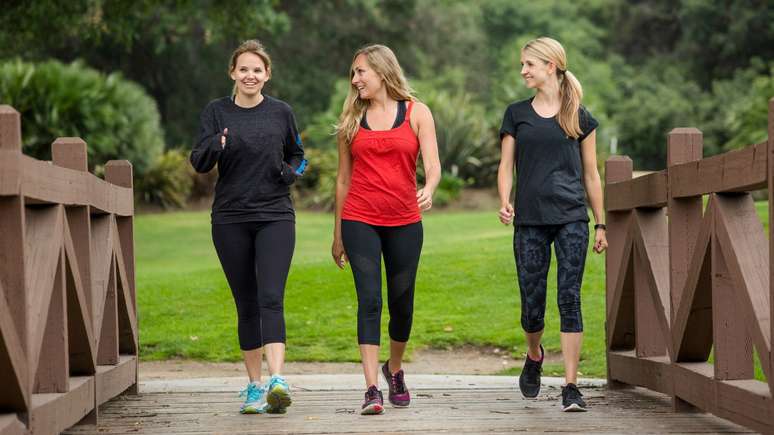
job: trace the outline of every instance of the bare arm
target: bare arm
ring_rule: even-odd
[[[596,131],[592,131],[581,143],[581,153],[583,168],[583,173],[584,185],[596,223],[601,224],[605,224],[603,194],[600,176],[597,166],[596,147]],[[607,247],[606,232],[602,229],[595,231],[595,238],[594,251],[601,254]]]
[[[426,105],[420,102],[415,102],[415,116],[411,120],[419,141],[421,154],[425,172],[425,184],[417,193],[417,198],[418,204],[421,210],[429,210],[432,206],[432,197],[441,179],[441,171],[435,127],[431,111]]]
[[[344,251],[341,233],[341,218],[344,202],[347,196],[350,185],[352,169],[352,159],[349,147],[343,140],[338,139],[338,168],[335,197],[335,218],[334,233],[332,249],[332,254],[334,261],[338,267],[343,268],[347,260],[346,254]]]
[[[509,202],[513,183],[514,165],[514,160],[516,145],[515,139],[510,134],[504,134],[501,141],[501,158],[499,166],[497,179],[498,193],[500,199],[501,205],[499,212],[500,221],[505,225],[509,224],[513,221],[514,215],[513,205]]]

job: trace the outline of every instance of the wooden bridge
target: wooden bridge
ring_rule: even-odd
[[[134,272],[132,166],[126,161],[110,161],[105,167],[105,181],[87,172],[86,144],[76,137],[55,140],[50,164],[22,155],[19,113],[7,106],[0,106],[0,434],[97,433],[247,432],[254,433],[412,432],[427,433],[587,432],[687,432],[704,433],[756,431],[774,433],[772,326],[774,283],[770,281],[774,246],[758,219],[750,192],[769,188],[769,228],[774,214],[774,99],[769,108],[768,142],[702,160],[702,134],[696,129],[676,129],[668,135],[668,162],[666,170],[632,180],[632,162],[626,157],[613,157],[606,162],[606,206],[610,248],[607,255],[607,313],[608,377],[606,387],[593,382],[584,388],[591,410],[583,415],[560,413],[558,381],[548,379],[539,400],[522,400],[512,377],[413,377],[414,406],[372,418],[356,415],[362,392],[359,375],[290,377],[295,403],[286,416],[240,416],[235,394],[244,379],[192,380],[187,382],[143,383],[138,394],[137,331]],[[753,378],[756,356],[767,381]]]

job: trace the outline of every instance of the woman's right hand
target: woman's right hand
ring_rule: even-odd
[[[332,256],[335,263],[338,268],[343,269],[348,260],[347,256],[345,252],[343,244],[340,238],[334,237],[332,248]]]
[[[226,137],[228,133],[228,128],[224,128],[223,132],[221,136],[221,145],[222,149],[225,148],[226,142]]]
[[[512,205],[509,203],[502,206],[499,211],[498,216],[501,222],[505,225],[511,224],[514,218],[514,210]]]

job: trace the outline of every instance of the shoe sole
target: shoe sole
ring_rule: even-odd
[[[241,408],[240,411],[241,414],[262,414],[267,412],[265,411],[267,410],[258,408],[251,406],[246,406],[248,407]]]
[[[383,413],[385,408],[381,405],[377,404],[372,404],[367,406],[361,410],[361,415],[378,415]]]
[[[284,414],[286,410],[292,403],[288,390],[280,386],[276,386],[268,393],[267,398],[268,406],[267,412],[271,414]]]
[[[577,404],[574,403],[570,405],[563,408],[563,412],[585,412],[588,410],[587,409]]]

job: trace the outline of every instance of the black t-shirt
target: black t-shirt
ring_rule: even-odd
[[[584,107],[579,108],[579,122],[582,135],[577,139],[568,137],[562,129],[555,117],[544,118],[537,114],[532,105],[533,98],[510,104],[505,112],[499,136],[509,134],[516,139],[515,167],[516,173],[515,225],[553,225],[579,221],[588,221],[584,187],[582,181],[583,171],[580,150],[580,142],[597,127],[598,123]]]
[[[236,105],[230,96],[211,101],[202,112],[199,138],[191,153],[190,161],[197,172],[209,172],[217,163],[218,167],[218,177],[212,209],[212,224],[220,224],[259,221],[295,220],[295,215],[288,187],[295,180],[294,169],[298,167],[304,156],[303,148],[291,107],[283,101],[264,95],[264,100],[253,108],[243,108]],[[226,146],[221,148],[221,136],[224,128],[228,128]]]

